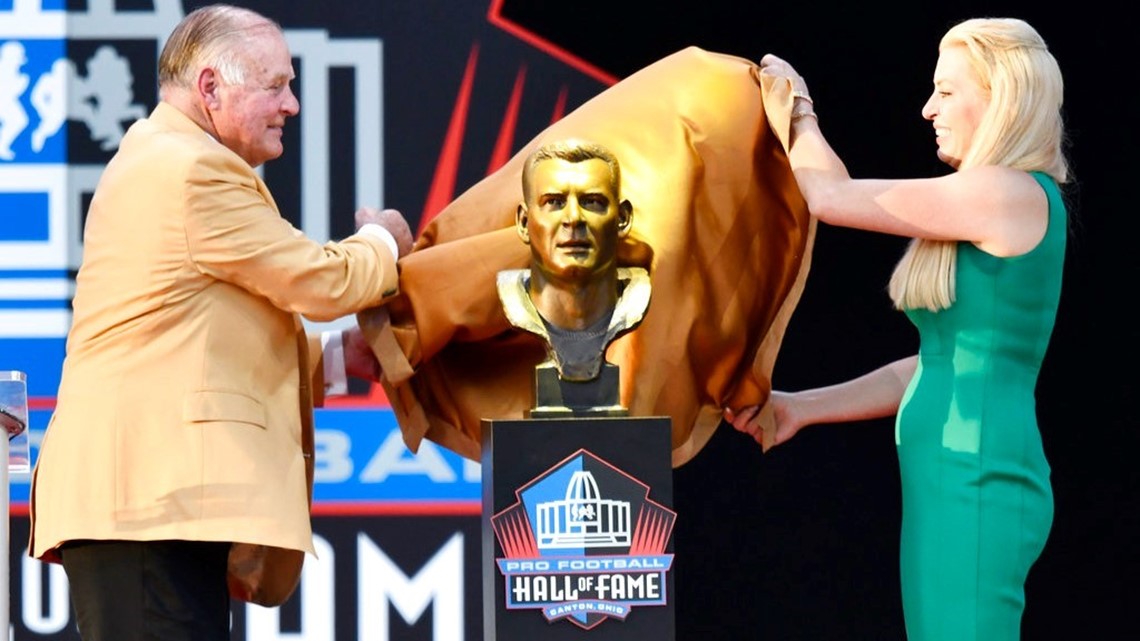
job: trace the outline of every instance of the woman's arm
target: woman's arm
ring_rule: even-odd
[[[974,242],[983,250],[998,256],[1018,255],[1032,249],[1044,235],[1048,219],[1046,196],[1033,178],[1023,171],[997,166],[982,166],[956,171],[941,177],[913,179],[852,179],[842,161],[823,135],[817,118],[814,113],[803,78],[785,61],[769,53],[761,59],[761,74],[788,79],[795,96],[788,155],[796,181],[813,215],[829,224],[910,237],[950,241],[958,240]]]
[[[776,430],[773,445],[778,445],[788,440],[802,428],[813,424],[850,422],[886,417],[896,413],[906,388],[914,374],[918,356],[911,356],[886,365],[854,379],[838,384],[795,392],[773,391],[769,399],[775,420]],[[725,410],[725,417],[737,430],[750,434],[759,444],[762,436],[759,419],[759,407],[751,406],[736,412]]]

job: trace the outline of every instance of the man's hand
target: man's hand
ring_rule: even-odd
[[[387,230],[395,239],[398,249],[398,258],[405,256],[413,249],[414,238],[406,219],[397,209],[385,209],[381,210],[370,207],[361,207],[355,213],[355,222],[357,231],[365,224],[376,224]]]
[[[358,378],[375,382],[379,382],[381,373],[381,367],[375,355],[366,341],[359,327],[354,327],[342,330],[342,342],[346,374]]]

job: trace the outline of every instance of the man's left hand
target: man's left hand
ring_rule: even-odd
[[[346,374],[355,377],[374,382],[379,382],[381,371],[380,364],[363,335],[359,327],[353,327],[342,331],[342,340]]]

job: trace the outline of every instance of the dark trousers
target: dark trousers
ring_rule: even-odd
[[[65,544],[61,551],[63,565],[70,585],[71,599],[81,637],[85,641],[230,641],[230,600],[226,579],[229,543],[182,541],[75,541]]]

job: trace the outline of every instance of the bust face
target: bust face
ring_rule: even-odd
[[[523,241],[531,246],[533,264],[552,282],[588,282],[595,276],[611,273],[616,269],[618,243],[630,230],[631,210],[628,203],[619,202],[619,195],[608,166],[602,159],[590,159],[579,162],[572,162],[560,159],[547,159],[536,165],[531,178],[531,197],[517,217],[517,230]]]

